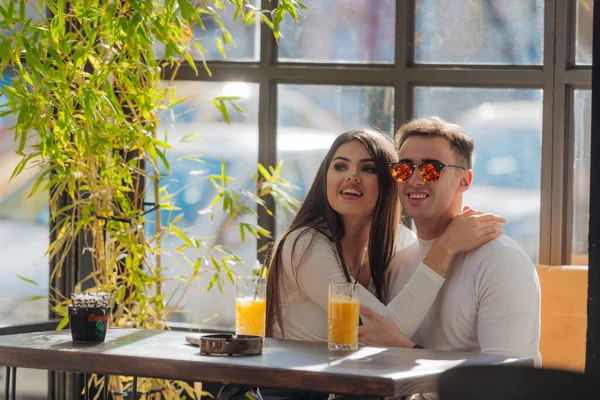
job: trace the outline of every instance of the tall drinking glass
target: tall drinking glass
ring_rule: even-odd
[[[329,290],[328,317],[328,348],[331,350],[358,350],[359,305],[358,290],[353,283],[329,283]]]
[[[236,334],[253,335],[260,336],[264,338],[265,334],[266,301],[266,286],[267,280],[265,277],[251,276],[238,276],[236,279]]]

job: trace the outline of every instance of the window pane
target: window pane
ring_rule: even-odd
[[[45,254],[49,244],[49,221],[48,192],[41,191],[28,198],[34,183],[35,169],[26,170],[9,182],[9,178],[19,159],[13,152],[18,148],[14,142],[14,132],[11,128],[16,122],[13,116],[0,117],[0,258],[2,265],[0,269],[0,316],[3,326],[48,320],[49,264]],[[17,382],[28,382],[19,385],[18,394],[28,399],[42,399],[47,397],[47,371],[19,368],[17,372]],[[0,85],[10,85],[10,73],[0,79]],[[39,286],[23,281],[19,276],[35,281]],[[5,369],[0,368],[0,381],[4,381]],[[36,301],[26,300],[34,296],[44,297]],[[7,99],[1,98],[0,103],[5,103]]]
[[[538,261],[539,247],[541,164],[542,90],[521,89],[437,88],[419,87],[415,89],[415,114],[420,117],[424,116],[437,115],[444,119],[462,126],[475,140],[475,162],[473,170],[473,184],[464,196],[464,204],[483,211],[495,213],[507,219],[505,226],[506,234],[518,242],[531,257],[534,262]]]
[[[4,326],[48,319],[48,299],[49,263],[45,254],[49,244],[49,222],[48,193],[40,190],[34,196],[27,198],[39,173],[35,168],[26,169],[18,176],[9,181],[11,175],[19,160],[14,151],[18,148],[14,141],[14,131],[9,128],[16,123],[15,118],[10,115],[0,119],[0,257],[2,264],[0,271],[0,317]],[[10,76],[4,76],[0,85],[10,85]],[[25,300],[34,296],[43,296],[43,299],[32,301]],[[19,278],[19,276],[32,280],[38,284],[38,286]],[[6,102],[7,98],[2,98],[2,103]]]
[[[173,146],[166,153],[173,174],[162,179],[162,185],[166,185],[168,193],[172,195],[171,201],[180,211],[161,211],[161,219],[163,224],[181,214],[183,216],[176,226],[191,236],[203,238],[208,244],[219,244],[240,256],[245,262],[232,267],[234,274],[249,274],[255,262],[257,242],[251,235],[246,235],[245,244],[241,241],[237,222],[218,239],[214,238],[228,221],[220,206],[215,208],[214,222],[208,214],[198,212],[206,209],[217,193],[207,178],[211,175],[221,173],[221,156],[226,161],[227,174],[235,179],[226,184],[230,189],[243,188],[254,191],[256,182],[252,176],[255,172],[258,158],[258,85],[241,82],[205,82],[177,81],[176,98],[187,97],[184,101],[177,105],[172,113],[163,114],[159,132],[168,131],[167,141]],[[233,329],[235,325],[235,293],[233,284],[225,279],[222,294],[216,284],[209,292],[190,288],[182,304],[183,312],[177,313],[172,321],[205,324]],[[222,116],[212,103],[212,99],[219,96],[234,96],[243,98],[238,104],[248,115],[243,115],[230,108],[231,125],[227,125]],[[173,266],[168,273],[171,278],[176,275],[191,276],[191,267],[177,257],[181,267]],[[175,249],[182,241],[173,237],[167,237],[162,244],[172,255],[176,255]],[[212,276],[212,271],[201,275],[201,280],[195,284],[205,290]],[[201,133],[196,142],[182,143],[182,137],[197,132]],[[150,213],[145,228],[152,234],[155,229],[154,214]],[[175,288],[185,286],[175,280],[170,280],[165,285],[167,291],[173,292]],[[189,249],[184,252],[188,259],[194,260],[202,254],[196,250]],[[181,158],[201,154],[203,163]],[[172,263],[173,258],[167,255],[162,264]],[[154,201],[150,189],[147,193],[148,201]],[[256,224],[256,216],[244,221]],[[215,314],[218,315],[210,321],[204,321]]]
[[[378,0],[375,7],[373,0],[308,0],[303,3],[310,8],[301,15],[296,25],[290,18],[281,25],[282,37],[279,42],[279,60],[284,61],[358,63],[394,63],[395,25],[395,0]]]
[[[575,90],[575,97],[574,112],[575,122],[574,167],[573,208],[573,230],[571,264],[580,265],[588,265],[588,243],[589,221],[589,200],[590,170],[591,156],[590,152],[591,140],[591,110],[592,98],[590,90]]]
[[[237,20],[233,22],[233,16],[237,7],[227,2],[223,2],[224,11],[218,11],[224,26],[229,32],[235,43],[233,44],[225,44],[223,40],[222,31],[213,17],[209,15],[203,15],[202,19],[205,26],[204,31],[200,26],[196,25],[193,30],[194,41],[190,41],[191,53],[194,60],[199,61],[203,59],[203,56],[193,43],[195,41],[206,50],[204,57],[206,60],[249,61],[254,61],[258,60],[260,47],[259,26],[259,22],[248,25],[244,25],[241,20],[241,16],[238,16]],[[163,57],[165,53],[165,46],[161,44],[155,46],[155,56],[158,60]],[[223,58],[216,44],[217,39],[220,39],[227,57]],[[260,1],[256,2],[258,8],[260,5]],[[247,12],[250,9],[245,8]]]
[[[577,31],[576,44],[576,63],[579,64],[592,65],[592,50],[593,28],[593,12],[594,0],[577,0],[577,22],[576,27]]]
[[[392,127],[394,88],[384,87],[334,86],[322,85],[297,85],[279,84],[278,88],[277,155],[278,160],[284,160],[282,176],[299,187],[293,194],[298,200],[303,200],[311,185],[317,170],[326,152],[336,137],[345,131],[362,127],[373,126],[385,132],[390,132]],[[290,221],[288,216],[277,213],[277,233],[281,233]]]
[[[416,0],[415,15],[415,61],[419,63],[499,64],[519,64],[524,65],[541,64],[543,60],[543,32],[544,0],[515,1],[511,0],[493,0],[489,1],[471,0]]]

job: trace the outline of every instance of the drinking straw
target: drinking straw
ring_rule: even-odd
[[[355,289],[356,285],[358,282],[363,265],[367,250],[367,247],[365,247],[363,252],[359,267],[356,276],[355,281],[353,286],[353,290]]]

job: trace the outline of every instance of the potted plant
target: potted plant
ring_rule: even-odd
[[[92,257],[92,273],[81,280],[72,291],[77,291],[86,286],[112,293],[112,326],[163,329],[170,314],[177,310],[178,299],[187,289],[167,294],[163,286],[166,276],[162,240],[169,234],[182,241],[177,251],[188,266],[189,276],[179,277],[190,284],[200,276],[210,275],[209,288],[225,276],[231,278],[230,264],[239,258],[218,247],[218,237],[211,243],[189,236],[177,227],[177,211],[160,182],[171,171],[166,154],[170,145],[158,128],[162,113],[178,103],[172,74],[169,86],[162,85],[164,67],[169,67],[175,72],[183,62],[198,70],[190,54],[192,46],[201,53],[205,50],[191,35],[195,26],[203,27],[207,18],[214,19],[218,27],[217,46],[223,54],[233,39],[222,23],[220,12],[227,6],[235,8],[234,20],[247,24],[263,21],[278,36],[280,23],[288,13],[296,20],[303,3],[293,0],[277,0],[270,11],[257,9],[252,0],[156,0],[148,1],[50,0],[44,1],[4,0],[1,6],[0,72],[11,74],[11,84],[3,87],[0,93],[8,100],[2,106],[2,115],[15,115],[14,135],[20,159],[12,177],[32,168],[39,171],[32,192],[49,189],[51,217],[54,229],[48,253],[55,266],[51,274],[60,275],[67,254],[77,236],[85,231],[90,240],[85,250]],[[229,217],[228,228],[242,214],[255,211],[254,203],[264,207],[264,197],[274,194],[290,209],[287,183],[279,177],[280,167],[259,167],[260,181],[256,193],[229,190],[225,163],[220,174],[210,178],[218,193],[211,205],[222,207]],[[160,391],[165,398],[178,398],[184,390],[193,398],[196,392],[186,383],[148,379],[139,382],[140,391]],[[67,325],[67,293],[50,294],[50,306],[63,318],[58,329]],[[238,226],[242,235],[269,236],[269,232],[256,225],[245,223]],[[216,98],[214,103],[228,121],[228,105],[235,105],[236,98]],[[143,228],[147,212],[153,212],[157,228],[151,235]],[[113,379],[110,387],[122,393],[129,385],[125,379]],[[175,219],[168,221],[161,220],[161,210],[174,210]],[[154,55],[157,43],[165,47],[163,59],[158,61]],[[191,259],[182,253],[187,248],[197,249],[198,257]],[[152,191],[155,202],[145,201],[145,191]],[[93,378],[96,385],[104,385],[101,379]]]

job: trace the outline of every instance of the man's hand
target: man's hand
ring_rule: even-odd
[[[373,345],[399,347],[410,348],[414,347],[414,343],[402,335],[394,324],[385,317],[364,306],[360,306],[360,313],[370,320],[371,320],[371,323],[367,325],[363,325],[359,327],[359,342],[364,345]]]

